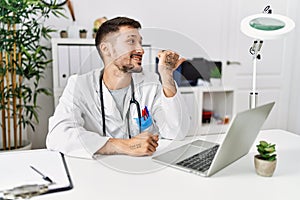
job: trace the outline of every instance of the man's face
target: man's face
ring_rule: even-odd
[[[125,26],[121,27],[118,33],[112,34],[108,40],[111,41],[112,47],[112,62],[116,67],[117,65],[118,69],[124,72],[141,72],[142,70],[142,57],[144,53],[144,51],[142,47],[142,38],[137,29]]]

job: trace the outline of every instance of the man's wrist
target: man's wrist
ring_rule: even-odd
[[[115,154],[127,154],[128,152],[126,150],[128,139],[110,138],[109,138],[105,145],[98,150],[97,153],[98,154],[108,155]]]
[[[173,73],[172,69],[171,72],[166,69],[162,71],[165,71],[160,73],[162,83],[163,91],[166,97],[173,97],[176,93],[177,92],[175,82],[173,77]]]

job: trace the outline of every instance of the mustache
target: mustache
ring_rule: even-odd
[[[142,55],[140,54],[132,54],[131,53],[130,58],[132,58],[136,56],[141,57],[142,59]]]

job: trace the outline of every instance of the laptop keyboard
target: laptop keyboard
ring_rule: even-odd
[[[176,164],[184,167],[189,168],[202,172],[204,172],[209,169],[210,166],[216,153],[218,149],[219,145],[216,145],[212,147],[199,153],[192,156],[184,160],[177,163]]]

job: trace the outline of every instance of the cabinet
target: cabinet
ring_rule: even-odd
[[[53,86],[54,104],[56,108],[60,97],[66,84],[69,77],[74,74],[82,74],[96,68],[100,68],[104,65],[101,60],[95,47],[94,39],[69,39],[53,38],[51,42],[52,44],[53,73]]]
[[[211,87],[197,86],[195,87],[179,87],[179,90],[183,96],[185,102],[188,106],[188,110],[191,116],[191,127],[189,131],[189,135],[195,135],[203,134],[201,135],[210,134],[214,134],[226,132],[229,124],[233,117],[234,113],[234,88],[215,87]],[[207,119],[204,112],[211,114]]]

